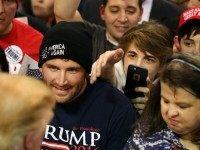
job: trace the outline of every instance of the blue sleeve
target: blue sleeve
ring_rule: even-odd
[[[132,109],[131,103],[130,105],[126,105],[124,108],[120,108],[118,111],[117,109],[115,110],[116,112],[114,115],[112,121],[111,119],[111,124],[110,129],[107,147],[106,149],[109,150],[122,150],[128,139],[131,136],[132,132],[132,127],[137,118],[137,113],[133,107]]]

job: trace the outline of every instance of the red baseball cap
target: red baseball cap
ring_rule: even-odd
[[[181,15],[180,18],[178,28],[178,32],[183,29],[183,27],[187,26],[185,25],[191,22],[195,21],[199,22],[200,20],[200,6],[197,7],[193,7],[184,11]]]

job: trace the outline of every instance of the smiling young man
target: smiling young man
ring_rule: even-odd
[[[16,74],[20,71],[21,63],[25,54],[29,56],[36,61],[38,61],[39,47],[41,43],[43,37],[42,34],[37,31],[31,27],[15,19],[14,18],[18,5],[18,1],[16,0],[0,0],[0,45],[3,49],[6,55],[7,59],[9,63],[9,72],[12,74]]]
[[[135,25],[137,25],[140,20],[141,20],[142,12],[143,12],[142,7],[143,0],[105,0],[103,1],[103,5],[101,5],[100,10],[101,17],[104,22],[106,27],[99,26],[95,24],[92,24],[84,20],[79,16],[77,11],[76,11],[79,5],[80,1],[81,0],[55,0],[54,9],[55,15],[57,22],[64,20],[69,21],[79,21],[83,22],[83,26],[87,27],[87,32],[92,35],[93,41],[93,60],[96,60],[99,56],[99,55],[108,50],[112,50],[114,47],[118,45],[119,40],[126,31]]]
[[[49,125],[46,126],[46,130],[42,144],[42,148],[50,149],[92,149],[90,150],[99,149],[110,149],[121,150],[131,132],[131,127],[137,116],[135,109],[132,109],[128,100],[122,93],[105,82],[99,81],[92,85],[88,83],[90,70],[92,62],[91,56],[92,42],[91,36],[84,30],[86,30],[80,23],[68,22],[60,22],[49,30],[45,36],[40,49],[40,53],[39,66],[42,73],[44,82],[49,85],[55,95],[57,103],[54,113],[54,117]]]

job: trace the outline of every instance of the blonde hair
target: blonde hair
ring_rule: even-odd
[[[0,150],[9,150],[14,149],[19,142],[20,144],[28,132],[41,128],[42,124],[42,120],[44,123],[44,119],[46,119],[45,123],[49,120],[52,115],[52,109],[55,104],[54,97],[51,90],[41,81],[25,76],[14,76],[6,74],[0,74]]]

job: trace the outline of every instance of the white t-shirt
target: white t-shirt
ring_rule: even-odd
[[[142,5],[143,11],[142,18],[140,22],[138,23],[142,23],[144,21],[149,21],[151,11],[153,3],[153,0],[145,0]]]
[[[123,63],[121,59],[119,62],[114,65],[115,75],[113,81],[113,86],[117,87],[119,90],[123,92],[123,87],[124,87],[126,82],[126,78],[125,73],[123,67]]]

